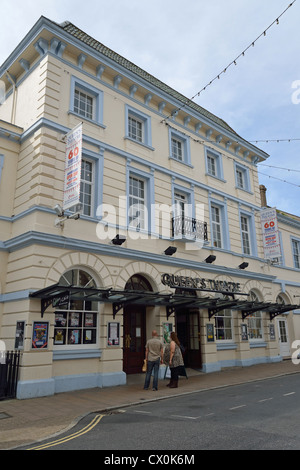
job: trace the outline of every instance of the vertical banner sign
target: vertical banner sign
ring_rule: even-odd
[[[82,122],[66,135],[66,147],[65,168],[64,191],[63,211],[73,206],[80,203],[80,189],[81,171],[82,149]]]
[[[263,243],[265,259],[272,259],[276,258],[281,257],[281,251],[279,233],[278,228],[276,208],[269,209],[265,209],[261,211],[261,222],[263,237]]]

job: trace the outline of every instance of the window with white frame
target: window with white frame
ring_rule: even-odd
[[[174,129],[169,126],[169,138],[170,154],[170,158],[183,163],[190,165],[191,161],[190,152],[189,138],[185,135]]]
[[[300,269],[300,240],[298,240],[292,239],[292,250],[293,254],[294,266],[295,268]]]
[[[259,340],[263,339],[263,325],[262,312],[260,311],[256,311],[258,312],[254,312],[247,317],[248,329],[248,335],[250,340]],[[255,292],[251,291],[249,295],[249,300],[253,301],[254,302],[259,302],[258,296]]]
[[[83,215],[90,216],[93,214],[94,182],[94,163],[91,161],[83,158],[81,165],[81,171],[80,194],[80,204],[73,207],[69,210],[72,212],[80,211]]]
[[[215,156],[214,156],[211,154],[207,154],[207,173],[212,176],[217,176],[216,161]]]
[[[71,95],[70,112],[75,114],[80,117],[87,120],[92,121],[102,126],[103,116],[103,92],[90,84],[85,82],[78,78],[73,76],[71,80]]]
[[[172,158],[182,162],[184,157],[183,144],[183,142],[177,138],[176,137],[172,137],[171,140],[171,152]]]
[[[222,225],[221,208],[217,206],[212,204],[211,207],[211,216],[212,238],[212,244],[213,246],[218,248],[222,248]]]
[[[86,348],[97,343],[98,303],[90,301],[88,297],[84,299],[72,300],[67,300],[56,308],[54,324],[54,349],[67,348]],[[96,288],[96,282],[90,274],[80,269],[72,269],[61,276],[59,284],[66,286],[75,286],[89,288]]]
[[[126,126],[125,133],[125,137],[138,143],[142,144],[151,148],[152,143],[151,128],[151,118],[147,115],[136,109],[126,105],[125,108],[125,120]]]
[[[1,177],[4,164],[4,155],[0,154],[0,183],[1,181]]]
[[[93,191],[93,164],[90,160],[82,159],[81,172],[80,196],[80,198],[82,213],[85,215],[92,216]]]
[[[135,117],[130,115],[128,117],[128,136],[134,140],[138,142],[143,142],[143,122]]]
[[[188,198],[187,194],[182,193],[178,191],[175,191],[174,194],[174,203],[175,205],[174,216],[181,216],[183,219],[187,214],[185,213],[188,202]]]
[[[147,199],[146,197],[147,193],[146,186],[147,184],[145,180],[139,177],[134,175],[129,175],[129,212],[129,227],[134,228],[138,230],[142,229],[143,230],[148,228],[147,205]]]
[[[219,312],[215,315],[215,321],[216,339],[219,340],[232,340],[233,338],[232,323],[232,312],[230,309],[226,309]]]
[[[94,115],[94,97],[85,92],[78,88],[75,89],[74,98],[74,112],[85,118],[92,120]]]
[[[245,215],[241,215],[240,220],[241,230],[242,246],[242,250],[243,254],[250,255],[251,253],[251,244],[250,225],[249,218]]]
[[[250,185],[249,170],[247,167],[240,165],[239,164],[235,162],[235,169],[236,187],[245,191],[250,191]]]
[[[222,155],[217,152],[215,152],[209,149],[205,149],[206,163],[206,170],[208,175],[211,176],[221,179],[223,179],[223,173],[221,156]]]

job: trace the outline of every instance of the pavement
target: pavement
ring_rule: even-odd
[[[159,380],[158,391],[143,390],[145,374],[127,376],[127,385],[105,388],[97,388],[57,394],[52,396],[22,400],[17,399],[0,401],[0,450],[10,450],[23,446],[35,443],[69,430],[85,416],[91,413],[108,413],[113,410],[147,402],[166,399],[172,397],[196,392],[267,379],[291,374],[300,373],[300,365],[294,365],[290,359],[277,363],[261,364],[248,367],[236,367],[207,374],[187,368],[188,379],[180,377],[177,390],[166,387],[168,380]]]

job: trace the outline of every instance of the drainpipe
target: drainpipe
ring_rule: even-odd
[[[6,72],[5,72],[10,83],[12,84],[13,88],[13,99],[11,117],[11,123],[14,124],[15,124],[15,119],[16,101],[16,93],[17,93],[15,80],[13,78],[8,71],[7,69]]]

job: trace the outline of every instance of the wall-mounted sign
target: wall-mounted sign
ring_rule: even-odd
[[[165,344],[169,343],[170,339],[170,333],[171,333],[173,329],[173,324],[171,323],[166,323],[168,322],[164,323],[163,324],[163,343]]]
[[[272,208],[268,209],[263,209],[260,213],[261,223],[263,238],[263,243],[264,253],[265,259],[272,259],[281,257],[281,250],[277,219],[277,215],[276,208]]]
[[[120,323],[118,322],[109,322],[108,325],[108,330],[107,345],[110,346],[119,346],[120,344]]]
[[[207,342],[214,342],[214,325],[210,323],[209,323],[207,324],[206,325],[206,330]]]
[[[49,323],[47,322],[33,322],[32,346],[33,349],[44,349],[48,347],[48,331]]]
[[[66,135],[66,146],[65,167],[64,190],[63,210],[71,208],[71,207],[80,203],[80,191],[81,171],[82,149],[82,122]]]
[[[207,279],[199,278],[194,278],[183,276],[172,275],[164,273],[161,278],[163,284],[168,286],[172,288],[180,288],[185,287],[185,288],[202,290],[218,292],[239,293],[241,292],[241,287],[240,283],[236,283],[231,281],[227,281]]]
[[[25,325],[25,321],[17,321],[16,327],[15,342],[15,349],[22,350],[24,349],[24,343]]]
[[[241,324],[241,337],[242,341],[247,341],[248,339],[248,337],[247,324]]]
[[[276,339],[275,330],[275,326],[272,322],[271,324],[270,322],[269,327],[270,340],[274,340]]]

